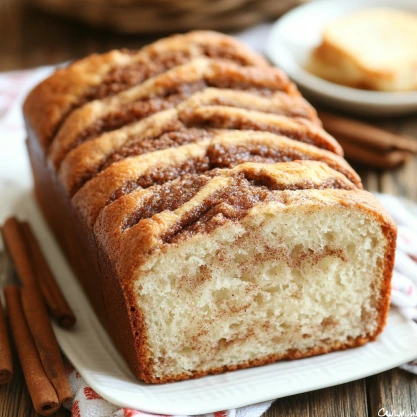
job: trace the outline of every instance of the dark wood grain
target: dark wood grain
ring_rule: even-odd
[[[298,395],[276,400],[270,410],[267,410],[266,417],[298,417],[302,416],[311,417],[367,417],[366,380],[361,380],[351,383]]]
[[[109,32],[91,29],[81,24],[76,23],[25,7],[19,1],[7,0],[0,1],[0,71],[10,70],[52,64],[78,58],[93,52],[101,52],[120,47],[137,48],[153,39],[153,37],[117,35]],[[384,407],[388,411],[402,411],[406,414],[417,413],[417,377],[401,370],[396,369],[366,379],[330,388],[280,399],[266,412],[265,417],[363,417],[377,417],[379,408]],[[376,171],[362,165],[353,165],[361,176],[365,189],[405,196],[417,202],[417,158],[414,158],[410,163],[393,171]],[[20,417],[35,416],[19,365],[15,362],[15,375],[11,384],[0,387],[0,417]],[[417,118],[413,116],[387,120],[365,120],[381,127],[417,137]],[[70,416],[69,412],[62,410],[56,416]]]
[[[402,410],[407,414],[417,413],[417,378],[409,373],[398,368],[388,372],[383,373],[367,378],[367,390],[369,413],[370,416],[378,416],[379,413],[383,414],[382,408],[386,411],[391,414],[395,412],[399,414]]]

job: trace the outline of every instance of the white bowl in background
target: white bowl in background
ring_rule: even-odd
[[[284,70],[295,82],[307,97],[337,108],[362,115],[397,115],[417,111],[417,91],[405,92],[383,92],[364,90],[343,86],[322,79],[308,72],[304,69],[314,48],[320,44],[323,30],[327,23],[341,17],[363,9],[376,8],[393,8],[417,13],[417,0],[319,0],[297,7],[283,16],[273,25],[268,38],[266,50],[267,54],[273,63]]]

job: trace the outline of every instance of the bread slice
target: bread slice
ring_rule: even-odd
[[[390,280],[396,229],[373,196],[363,190],[358,190],[341,175],[319,162],[293,162],[273,165],[247,163],[230,170],[220,170],[210,177],[194,175],[124,196],[103,210],[95,226],[100,256],[122,282],[140,360],[140,367],[134,370],[146,382],[161,383],[267,363],[286,358],[292,359],[360,345],[374,339],[383,329],[389,305]],[[138,366],[133,359],[130,366]]]
[[[412,13],[388,9],[369,9],[353,14],[330,23],[324,30],[322,43],[314,51],[307,69],[313,73],[323,78],[336,83],[353,87],[383,91],[405,91],[417,89],[417,15]]]

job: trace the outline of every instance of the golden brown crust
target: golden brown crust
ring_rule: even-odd
[[[233,91],[213,89],[208,89],[211,96],[215,90],[216,97],[233,97],[236,107],[228,107],[221,105],[209,105],[201,107],[197,105],[205,95],[206,90],[196,94],[200,96],[198,102],[194,96],[179,105],[177,111],[173,109],[163,111],[137,122],[126,126],[120,129],[105,133],[81,144],[68,153],[62,162],[59,169],[59,176],[71,197],[80,187],[103,169],[103,165],[111,156],[127,147],[155,139],[168,132],[181,131],[191,127],[253,130],[270,132],[278,134],[330,150],[339,155],[343,154],[339,144],[317,124],[299,117],[291,118],[278,114],[273,114],[274,108],[279,112],[281,99],[275,104],[273,100],[270,104],[271,113],[264,113],[259,111],[240,109],[239,105],[246,106],[245,99],[252,98],[251,94]]]
[[[190,59],[202,56],[219,57],[240,63],[241,65],[268,66],[266,60],[233,38],[219,33],[207,31],[195,31],[184,35],[175,35],[158,41],[134,53],[115,50],[101,55],[95,54],[73,63],[67,67],[59,70],[40,84],[30,93],[25,102],[24,107],[28,129],[33,130],[44,148],[48,146],[59,125],[65,116],[73,109],[90,100],[91,91],[102,83],[113,68],[126,67],[142,61],[144,65],[150,66],[152,61],[165,54],[173,52],[187,54]],[[155,69],[151,74],[155,75],[159,71]],[[168,62],[166,69],[170,67]]]
[[[140,178],[152,170],[162,170],[169,167],[180,167],[185,163],[194,161],[198,164],[203,160],[207,167],[231,167],[245,160],[273,162],[308,159],[324,161],[334,168],[345,175],[359,187],[362,187],[360,178],[344,159],[330,152],[285,137],[264,132],[242,131],[221,131],[213,133],[212,141],[207,139],[177,148],[171,148],[125,159],[110,166],[84,185],[73,197],[72,202],[88,224],[93,225],[98,215],[103,208],[112,201],[112,196],[116,191],[125,187],[129,189],[132,182],[137,183]],[[244,151],[238,159],[231,158],[239,151]],[[262,155],[263,150],[271,150],[271,155],[266,154]],[[252,148],[254,157],[250,158]]]
[[[304,352],[296,351],[290,351],[285,354],[277,354],[269,355],[265,357],[239,364],[240,365],[225,366],[204,371],[196,371],[191,374],[187,373],[173,375],[163,378],[155,378],[149,365],[147,367],[139,369],[140,379],[147,383],[160,384],[198,378],[210,375],[214,375],[226,372],[271,364],[283,360],[292,360],[306,358],[313,356],[317,356],[335,351],[345,350],[351,348],[358,347],[376,339],[377,334],[366,337],[358,337],[351,341],[344,344],[336,344],[328,349],[314,348],[308,350]]]
[[[230,129],[239,128],[247,130],[265,131],[278,134],[328,150],[340,156],[343,156],[343,150],[336,140],[319,126],[307,120],[297,117],[291,118],[281,115],[270,114],[262,112],[218,105],[213,105],[185,111],[180,113],[181,121],[187,125],[202,125],[207,124],[213,128]]]
[[[316,110],[300,95],[291,95],[284,92],[277,91],[267,97],[263,97],[254,93],[236,90],[213,88],[208,87],[202,91],[194,94],[185,102],[178,106],[183,112],[188,108],[192,109],[201,108],[207,106],[222,106],[239,108],[259,111],[264,113],[277,114],[286,116],[303,118],[321,126]]]
[[[129,56],[119,51],[112,51],[106,54],[100,55],[95,54],[73,63],[66,68],[59,69],[50,77],[35,87],[30,93],[25,101],[23,109],[27,126],[38,138],[44,148],[47,147],[51,138],[54,134],[63,116],[69,112],[72,107],[76,106],[85,90],[86,86],[97,85],[105,74],[113,67],[119,65],[123,65],[129,62]]]
[[[55,167],[58,167],[67,153],[84,141],[106,131],[110,131],[148,116],[162,110],[173,107],[180,102],[186,99],[195,92],[210,86],[216,86],[222,88],[234,88],[238,90],[250,90],[269,95],[276,91],[284,91],[296,95],[300,94],[295,90],[293,91],[292,84],[282,72],[271,67],[264,68],[258,67],[242,67],[233,63],[203,58],[199,58],[188,63],[174,68],[139,85],[103,100],[95,100],[83,106],[71,113],[60,128],[48,151],[48,155]]]
[[[96,313],[124,358],[128,361],[132,369],[138,376],[139,363],[135,344],[134,331],[128,315],[129,306],[123,286],[112,272],[111,264],[108,269],[105,259],[101,259],[95,243],[95,238],[91,230],[83,223],[55,174],[55,172],[47,160],[43,149],[39,141],[35,136],[29,135],[27,143],[32,167],[34,175],[35,195],[47,222],[54,234],[90,301]]]
[[[206,30],[197,30],[182,34],[175,34],[157,41],[151,44],[146,46],[139,51],[132,54],[132,60],[136,61],[141,59],[140,54],[145,53],[152,59],[167,51],[171,53],[173,52],[177,53],[185,50],[189,51],[191,46],[194,49],[191,53],[190,59],[200,56],[206,56],[210,58],[217,57],[234,61],[242,65],[255,66],[260,66],[264,67],[269,66],[267,60],[241,42],[234,38],[218,32]]]
[[[91,179],[98,171],[97,167],[101,166],[110,155],[118,149],[127,144],[132,137],[138,137],[142,141],[159,136],[166,132],[174,130],[182,127],[182,123],[178,120],[178,112],[174,109],[169,109],[114,131],[105,133],[95,138],[81,144],[68,153],[62,163],[59,169],[59,176],[70,196],[75,193],[86,179]]]

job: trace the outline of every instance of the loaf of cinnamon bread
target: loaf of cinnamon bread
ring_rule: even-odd
[[[42,211],[107,331],[137,377],[149,383],[163,383],[269,363],[281,359],[294,359],[357,346],[375,339],[386,323],[397,228],[374,197],[362,189],[361,179],[343,158],[343,151],[335,139],[323,130],[316,113],[282,72],[232,38],[212,32],[199,31],[168,37],[138,51],[113,51],[103,55],[93,55],[61,69],[37,86],[29,95],[23,107],[28,133],[28,146],[35,182],[35,192]]]

